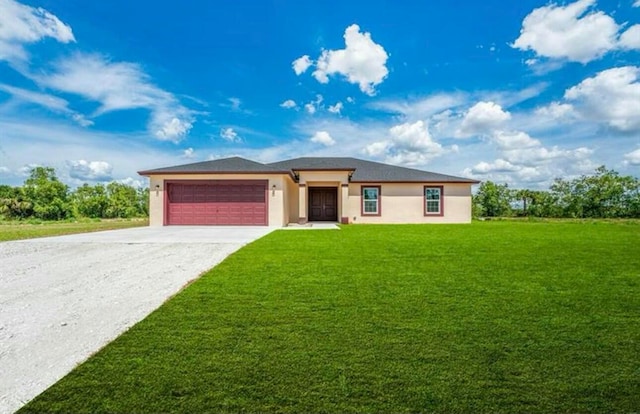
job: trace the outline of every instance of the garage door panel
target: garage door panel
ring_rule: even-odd
[[[168,183],[167,218],[167,224],[172,225],[268,225],[267,194],[267,180],[264,181],[209,181],[205,183]]]

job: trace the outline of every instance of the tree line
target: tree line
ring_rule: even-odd
[[[137,189],[132,186],[116,182],[91,185],[85,183],[73,190],[58,179],[54,167],[36,167],[31,170],[29,175],[22,186],[15,187],[6,185],[0,185],[0,217],[7,219],[23,219],[62,220],[74,218],[123,218],[148,217],[148,188],[142,189]]]
[[[630,176],[622,176],[617,172],[602,166],[595,170],[594,175],[585,175],[569,180],[556,178],[548,190],[510,189],[507,184],[498,184],[490,181],[482,182],[477,193],[473,197],[473,217],[505,217],[516,216],[574,218],[640,218],[640,179]]]

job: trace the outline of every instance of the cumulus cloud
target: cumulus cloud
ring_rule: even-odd
[[[503,110],[501,106],[493,102],[479,102],[468,110],[463,119],[457,134],[460,137],[467,137],[477,135],[481,135],[490,133],[511,118],[510,113]]]
[[[621,131],[640,131],[640,125],[640,67],[627,66],[605,70],[569,89],[565,93],[564,98],[572,102],[575,109],[583,118],[606,123],[610,126]]]
[[[499,148],[504,150],[523,149],[530,148],[541,145],[540,141],[532,138],[527,133],[520,131],[496,131],[492,136],[492,140],[497,144]]]
[[[496,159],[494,163],[480,162],[470,169],[471,173],[476,174],[486,174],[494,172],[514,172],[519,170],[520,168],[513,164],[508,161],[501,159]]]
[[[233,128],[229,127],[230,128],[223,128],[220,133],[220,137],[229,142],[233,142],[238,143],[242,142],[242,139]]]
[[[292,62],[292,67],[296,75],[300,75],[306,71],[313,63],[313,62],[308,55],[305,55],[297,59]]]
[[[640,49],[640,24],[637,24],[630,27],[620,36],[619,44],[621,48],[626,49]]]
[[[335,141],[328,132],[324,131],[317,131],[310,139],[311,142],[324,145],[325,146],[332,146],[336,143]]]
[[[619,27],[611,17],[600,11],[589,11],[595,4],[597,0],[580,0],[565,6],[560,6],[554,3],[535,9],[524,19],[520,35],[513,44],[512,47],[525,51],[529,50],[533,51],[539,56],[556,59],[565,59],[577,62],[586,63],[602,56],[616,47]]]
[[[385,156],[386,162],[397,164],[413,166],[426,164],[431,160],[447,152],[438,142],[434,141],[430,134],[426,124],[422,121],[418,121],[414,123],[405,123],[394,126],[389,129],[389,139],[372,143],[368,145],[364,148],[364,153],[370,156],[378,157]]]
[[[553,59],[557,61],[565,60],[586,63],[600,58],[610,51],[640,49],[640,25],[634,25],[623,31],[625,24],[618,25],[612,17],[600,11],[593,10],[597,0],[579,0],[564,7],[554,3],[535,9],[524,19],[520,35],[511,46],[524,51],[532,51],[539,57]],[[541,66],[543,71],[554,70],[559,66],[548,66],[547,62],[542,62],[538,59],[527,59],[527,65],[537,68]]]
[[[316,112],[316,108],[314,104],[312,103],[306,103],[304,107],[307,113],[312,114],[313,114]]]
[[[640,166],[640,149],[635,149],[637,150],[628,153],[624,155],[625,163],[625,164],[629,164],[635,166]]]
[[[185,158],[189,159],[194,158],[195,154],[194,148],[190,147],[182,151],[182,157]]]
[[[343,105],[342,102],[338,102],[334,105],[332,105],[328,107],[328,111],[335,114],[340,114],[342,109],[343,109]]]
[[[62,43],[76,42],[71,27],[61,21],[54,15],[42,8],[36,8],[21,4],[12,0],[0,0],[0,60],[15,61],[22,61],[27,59],[28,55],[24,48],[25,44],[37,42],[47,37],[52,38]]]
[[[557,120],[564,120],[573,118],[575,114],[573,106],[570,104],[556,102],[552,102],[552,103],[546,106],[538,108],[534,111],[536,115]]]
[[[176,117],[171,117],[171,114],[161,113],[156,113],[153,118],[153,122],[156,126],[155,133],[156,138],[163,140],[179,142],[186,135],[192,127],[192,124],[190,120],[181,119]]]
[[[101,161],[71,160],[66,162],[69,169],[69,176],[80,181],[108,181],[112,179],[112,166],[107,162]]]
[[[382,83],[389,73],[386,64],[388,55],[383,47],[373,41],[370,33],[361,31],[357,23],[346,28],[344,35],[345,43],[345,48],[336,50],[323,50],[320,56],[315,63],[306,55],[292,62],[293,68],[297,75],[304,73],[309,67],[315,64],[315,69],[312,75],[319,83],[328,83],[331,75],[342,75],[349,83],[357,84],[362,92],[369,95],[374,95],[376,86]]]
[[[280,104],[280,107],[288,109],[292,109],[297,107],[296,101],[289,99],[287,100],[286,100]]]
[[[112,62],[100,55],[76,54],[70,57],[56,62],[52,73],[33,75],[34,79],[43,86],[64,92],[76,94],[99,103],[99,107],[93,116],[97,116],[113,111],[143,108],[151,112],[148,130],[156,139],[178,142],[188,134],[193,122],[193,112],[182,105],[174,95],[154,85],[147,74],[137,64],[125,62]]]

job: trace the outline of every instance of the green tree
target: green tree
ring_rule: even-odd
[[[98,184],[91,186],[85,183],[74,191],[72,195],[72,200],[74,208],[78,215],[91,218],[102,218],[106,217],[106,212],[109,205],[109,199],[107,195],[107,190],[103,184]]]
[[[490,181],[486,181],[481,184],[477,193],[473,198],[474,211],[478,216],[493,217],[510,216],[512,212],[511,202],[513,201],[513,195],[507,184],[497,184]]]
[[[67,218],[72,216],[71,206],[69,202],[69,191],[68,186],[58,180],[54,168],[50,167],[36,167],[31,170],[29,177],[25,181],[23,188],[25,200],[32,204],[35,217],[46,220],[58,220]]]
[[[0,185],[0,216],[9,219],[17,218],[20,219],[27,218],[33,214],[33,204],[25,199],[22,188],[5,185]]]
[[[114,182],[112,182],[107,185],[106,189],[108,198],[108,205],[105,211],[105,217],[110,218],[127,218],[140,216],[144,215],[144,211],[140,211],[140,205],[138,191],[133,187],[125,184]]]

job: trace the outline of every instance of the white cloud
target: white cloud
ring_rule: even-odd
[[[624,155],[625,163],[625,164],[629,164],[635,166],[640,166],[640,149],[635,149],[637,150],[628,153]]]
[[[328,132],[324,131],[317,131],[310,139],[311,142],[321,144],[325,146],[332,146],[336,143],[335,141]]]
[[[630,27],[620,36],[619,44],[621,48],[626,49],[640,49],[640,24],[637,24]]]
[[[235,143],[239,143],[243,141],[242,139],[233,128],[229,127],[230,128],[223,128],[220,133],[220,137],[229,142]]]
[[[486,174],[496,172],[513,172],[517,171],[521,168],[514,165],[508,161],[501,159],[497,159],[494,163],[481,162],[477,164],[469,170],[473,174]]]
[[[194,158],[195,154],[194,154],[195,152],[193,148],[191,147],[188,148],[182,151],[182,157],[185,158],[189,159]]]
[[[332,105],[328,107],[328,111],[335,114],[340,114],[342,109],[343,109],[343,105],[342,102],[338,102],[334,105]]]
[[[177,142],[187,135],[192,126],[191,121],[174,117],[169,120],[163,120],[164,117],[170,117],[170,114],[160,113],[155,113],[153,123],[157,125],[157,129],[155,131],[155,135],[158,139]]]
[[[607,52],[616,48],[619,27],[611,17],[600,11],[587,11],[596,4],[596,0],[579,0],[565,6],[560,6],[554,3],[535,9],[524,19],[520,35],[512,46],[524,51],[531,50],[539,56],[555,59],[565,59],[578,62],[585,63],[601,57]]]
[[[112,173],[113,167],[107,162],[101,161],[71,160],[66,162],[69,169],[69,177],[82,181],[107,181],[112,179]]]
[[[23,45],[29,43],[34,43],[46,37],[52,38],[62,43],[75,42],[71,27],[62,22],[54,15],[42,8],[36,8],[21,4],[11,0],[0,0],[0,60],[26,60],[28,56]]]
[[[586,79],[579,84],[567,90],[564,95],[565,99],[572,101],[575,109],[584,119],[606,123],[616,129],[623,131],[640,131],[640,84],[639,80],[640,74],[640,67],[627,66],[618,68],[609,69],[598,73],[594,77]]]
[[[143,180],[139,179],[135,179],[131,177],[126,177],[126,178],[118,180],[115,181],[115,182],[127,185],[136,188],[143,188],[148,186],[148,183]]]
[[[333,50],[323,50],[315,65],[313,75],[319,83],[328,83],[330,75],[338,74],[344,76],[348,82],[359,85],[361,91],[369,95],[375,95],[375,86],[382,83],[388,74],[386,63],[388,55],[382,46],[374,42],[369,32],[361,32],[358,25],[354,24],[346,28],[344,36],[345,42],[345,49]],[[311,63],[307,55],[294,62],[294,69],[298,75],[305,71]],[[305,58],[298,68],[296,68],[296,63]]]
[[[304,105],[305,111],[310,114],[315,114],[318,109],[322,108],[322,103],[324,99],[322,95],[318,94],[315,101],[312,101]]]
[[[0,166],[0,175],[8,175],[12,172],[11,171],[8,167],[4,166]]]
[[[636,0],[633,4],[633,7],[640,7],[640,0]]]
[[[313,63],[313,62],[308,55],[305,55],[297,59],[292,62],[292,67],[296,75],[300,75],[306,71]]]
[[[507,150],[518,149],[518,150],[535,147],[541,145],[540,141],[532,138],[527,133],[520,131],[513,131],[509,132],[503,131],[496,131],[491,138],[497,144],[500,149]]]
[[[93,121],[86,119],[85,116],[74,111],[69,108],[69,103],[64,99],[51,95],[19,88],[9,85],[0,83],[0,90],[10,94],[16,99],[22,102],[37,104],[55,112],[61,113],[66,115],[82,126],[88,126],[93,125]]]
[[[152,83],[149,76],[136,64],[125,62],[112,62],[99,55],[76,54],[71,57],[54,63],[54,73],[31,75],[40,85],[68,93],[77,94],[101,104],[93,116],[97,116],[112,111],[142,108],[150,110],[151,116],[147,128],[157,139],[178,142],[188,134],[193,122],[193,112],[181,105],[173,94],[159,88]]]
[[[429,132],[426,124],[422,121],[418,121],[414,123],[405,123],[394,126],[389,129],[389,139],[372,143],[366,146],[363,151],[368,155],[373,156],[386,156],[385,160],[390,163],[413,166],[426,164],[431,160],[447,152],[440,144],[433,140]]]
[[[286,100],[280,104],[280,107],[288,109],[296,108],[297,106],[296,102],[293,100],[289,99],[287,100]]]
[[[370,156],[375,157],[379,157],[383,155],[387,152],[389,148],[392,144],[390,141],[382,141],[380,142],[375,142],[366,146],[364,149],[364,153]]]
[[[477,135],[481,135],[490,133],[512,117],[510,113],[503,110],[501,106],[493,102],[479,102],[468,110],[464,117],[457,135],[460,137],[467,137]]]
[[[575,114],[573,106],[570,104],[556,102],[552,102],[552,103],[546,106],[535,109],[535,114],[539,116],[545,117],[558,120],[564,120],[573,118]]]
[[[418,99],[408,99],[382,100],[373,102],[367,106],[374,109],[395,114],[400,114],[404,116],[409,120],[414,120],[423,119],[448,109],[460,106],[466,102],[466,97],[460,93],[443,93],[432,95]]]

